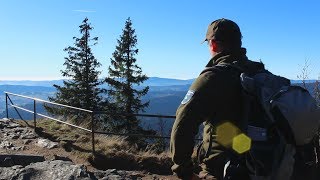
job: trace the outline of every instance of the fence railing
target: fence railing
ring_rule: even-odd
[[[57,103],[52,102],[36,98],[26,96],[9,92],[3,92],[5,93],[6,105],[6,117],[9,118],[9,110],[8,106],[9,106],[13,107],[15,111],[18,115],[21,120],[24,120],[18,110],[21,110],[33,114],[34,127],[36,131],[37,125],[37,116],[43,117],[49,119],[74,127],[85,131],[91,133],[92,153],[95,153],[95,134],[115,135],[120,136],[136,136],[140,137],[159,138],[169,139],[171,137],[167,136],[148,135],[136,134],[129,134],[121,133],[105,132],[96,130],[94,124],[95,126],[95,115],[100,114],[108,114],[108,112],[104,111],[94,111],[75,107]],[[79,111],[85,112],[91,114],[90,119],[91,117],[91,129],[84,128],[64,121],[60,119],[55,118],[48,115],[42,114],[37,112],[37,102],[40,102],[54,105]],[[33,110],[28,109],[15,105],[9,95],[32,100],[33,100]],[[128,116],[151,117],[158,118],[173,119],[176,117],[174,116],[161,115],[145,114],[119,114],[117,115]],[[117,114],[112,114],[115,115]]]

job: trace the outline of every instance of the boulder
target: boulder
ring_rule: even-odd
[[[91,177],[85,166],[81,165],[75,165],[69,161],[53,160],[55,161],[48,161],[33,163],[25,167],[21,166],[4,167],[0,168],[0,175],[1,179],[35,179],[54,180],[58,180],[56,179],[63,180],[75,179],[84,180],[95,179],[97,178]]]
[[[4,155],[0,155],[0,167],[8,167],[12,166],[19,165],[25,166],[30,164],[32,163],[45,161],[45,158],[43,156],[31,155],[27,155],[21,154],[19,155],[8,154]]]
[[[0,179],[32,179],[55,180],[95,180],[99,179],[104,180],[131,180],[133,179],[138,180],[145,176],[143,174],[135,173],[127,171],[113,169],[109,169],[104,171],[98,170],[91,172],[87,170],[86,166],[82,165],[76,165],[69,161],[55,160],[50,161],[45,161],[41,162],[33,163],[24,167],[20,165],[16,165],[11,167],[0,167]]]
[[[53,148],[58,147],[58,143],[50,141],[51,140],[39,138],[36,144],[38,146],[44,148],[52,149]]]

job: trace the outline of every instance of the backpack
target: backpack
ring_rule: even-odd
[[[275,180],[279,179],[283,180],[287,179],[291,179],[299,175],[299,170],[297,167],[307,167],[304,169],[309,169],[316,166],[319,158],[319,138],[318,134],[320,118],[320,109],[317,105],[315,100],[306,89],[299,86],[290,85],[290,80],[283,77],[275,75],[268,71],[263,69],[253,73],[247,72],[235,64],[222,63],[211,68],[226,69],[230,69],[237,72],[242,87],[243,105],[243,119],[246,125],[245,132],[247,136],[251,138],[251,149],[242,156],[251,179],[266,179]],[[300,175],[306,177],[303,171]]]

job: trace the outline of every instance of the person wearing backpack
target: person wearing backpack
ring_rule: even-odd
[[[170,148],[173,163],[172,170],[180,179],[223,179],[228,177],[224,173],[232,174],[239,179],[245,180],[249,178],[245,168],[243,168],[245,162],[233,160],[241,157],[228,145],[225,146],[217,140],[225,137],[216,134],[217,127],[225,123],[229,123],[233,125],[235,130],[245,131],[245,122],[243,121],[242,92],[239,77],[240,73],[230,67],[212,68],[225,63],[232,64],[242,68],[249,72],[264,70],[264,65],[259,62],[250,61],[246,55],[246,49],[242,47],[242,37],[240,29],[236,23],[230,20],[222,18],[214,21],[209,25],[204,42],[208,43],[209,50],[212,56],[205,69],[193,83],[190,87],[185,97],[178,108],[176,113],[176,117],[171,134]],[[194,173],[194,168],[191,157],[195,144],[194,139],[202,122],[204,124],[203,137],[203,143],[199,150],[200,154],[201,171],[199,176]],[[221,133],[228,136],[229,132],[226,129],[226,133]],[[224,168],[229,161],[229,168]]]
[[[171,134],[170,150],[172,154],[173,165],[172,170],[180,179],[218,179],[239,180],[254,179],[261,180],[318,179],[316,174],[319,158],[319,138],[318,134],[320,118],[320,109],[308,91],[300,87],[291,85],[289,80],[280,76],[276,76],[265,69],[262,63],[248,60],[245,49],[241,47],[241,40],[242,36],[239,27],[235,22],[222,18],[214,21],[209,25],[205,40],[208,44],[212,58],[196,80],[192,84],[177,110],[176,117]],[[190,158],[195,144],[194,139],[202,122],[204,124],[203,141],[197,152],[202,171],[197,176],[194,172],[195,168]]]

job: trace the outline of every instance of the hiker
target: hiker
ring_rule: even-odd
[[[170,147],[173,163],[172,170],[180,179],[218,179],[239,180],[254,179],[277,180],[308,179],[313,180],[317,179],[317,168],[319,168],[320,150],[319,139],[320,109],[315,100],[306,89],[291,84],[289,79],[275,75],[265,69],[263,63],[247,60],[246,51],[242,46],[240,29],[236,23],[227,19],[219,19],[212,22],[208,28],[205,40],[208,44],[212,57],[208,64],[191,86],[176,112],[176,119],[172,129]],[[195,168],[191,157],[195,144],[194,139],[202,122],[204,124],[203,135],[203,141],[197,149],[197,160],[201,167],[199,175],[195,175]]]
[[[219,125],[229,122],[238,129],[243,131],[242,113],[241,86],[238,77],[239,73],[235,73],[233,69],[229,68],[221,68],[208,71],[204,70],[192,84],[177,110],[176,117],[171,134],[170,150],[172,154],[173,165],[172,170],[179,178],[184,179],[223,179],[225,165],[234,154],[227,148],[221,145],[217,140],[216,129]],[[204,42],[207,42],[212,57],[206,66],[208,68],[225,63],[233,64],[249,71],[256,71],[264,69],[264,64],[248,60],[246,53],[246,49],[242,47],[242,35],[240,29],[236,23],[230,20],[222,18],[214,21],[209,25]],[[200,150],[204,155],[200,158],[201,166],[201,171],[198,175],[194,174],[194,169],[191,157],[194,149],[195,143],[194,139],[202,122],[204,126],[203,135],[203,143]],[[248,179],[247,174],[240,172],[233,172],[238,174],[238,179]]]

